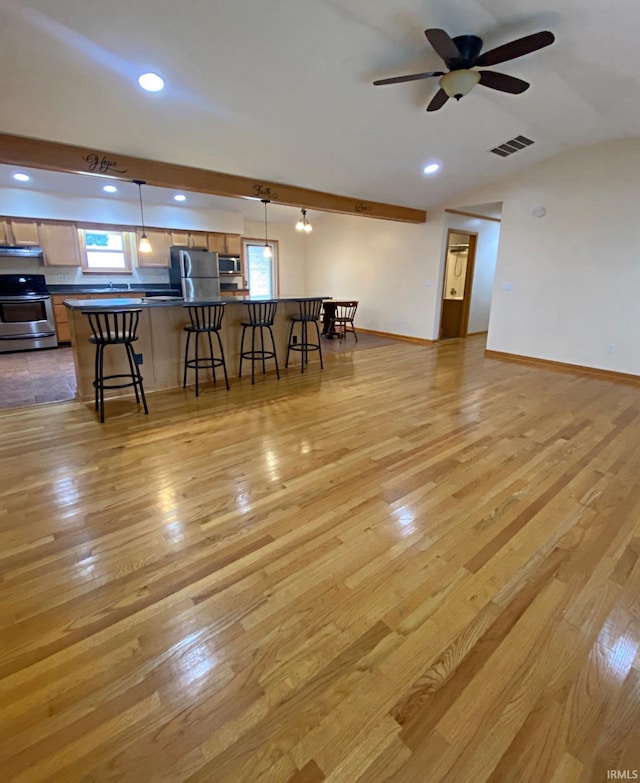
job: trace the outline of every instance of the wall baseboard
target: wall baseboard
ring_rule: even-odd
[[[582,375],[590,375],[602,378],[610,381],[640,383],[640,375],[625,373],[603,369],[539,358],[486,349],[484,353],[485,357],[509,361],[541,367],[548,369],[572,373]]]
[[[364,333],[410,342],[425,345],[433,344],[435,341],[424,338],[420,338],[392,333],[390,333],[358,327],[357,330],[358,333],[362,332]]]

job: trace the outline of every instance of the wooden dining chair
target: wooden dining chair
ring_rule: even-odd
[[[331,318],[329,331],[337,333],[340,339],[345,339],[348,332],[353,334],[357,343],[358,339],[354,324],[354,320],[359,301],[334,301],[335,311]]]

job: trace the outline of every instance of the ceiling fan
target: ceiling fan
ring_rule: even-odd
[[[441,108],[450,97],[458,100],[469,92],[478,83],[484,86],[507,93],[518,94],[523,92],[530,86],[528,82],[510,75],[493,71],[475,70],[476,66],[490,66],[520,57],[552,44],[555,38],[552,32],[543,31],[520,38],[481,54],[483,42],[480,37],[473,35],[462,35],[451,38],[446,31],[437,28],[424,30],[428,40],[448,68],[448,72],[438,71],[414,74],[378,80],[372,83],[377,86],[412,81],[433,77],[439,77],[440,88],[427,107],[427,111],[435,111]]]

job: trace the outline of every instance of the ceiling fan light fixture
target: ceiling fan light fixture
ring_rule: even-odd
[[[264,205],[264,212],[265,234],[265,243],[262,256],[267,259],[271,259],[273,254],[270,246],[268,240],[268,232],[267,209],[267,204],[271,202],[267,199],[260,199]]]
[[[458,100],[468,94],[471,90],[480,80],[480,72],[468,69],[455,70],[443,75],[439,80],[440,86],[450,98],[454,98]]]

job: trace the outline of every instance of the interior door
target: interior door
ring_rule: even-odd
[[[440,330],[440,339],[466,337],[467,334],[477,235],[471,233],[450,229],[448,233],[444,280],[443,285]]]

